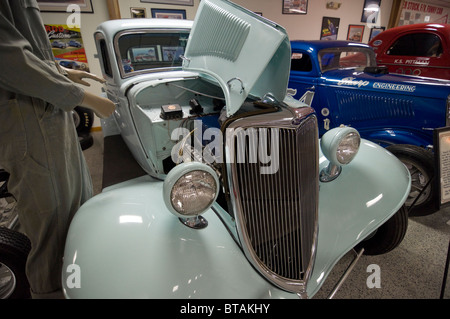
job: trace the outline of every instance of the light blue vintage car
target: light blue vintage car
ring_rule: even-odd
[[[407,214],[403,205],[410,191],[410,175],[405,166],[388,151],[360,137],[355,128],[339,127],[329,131],[319,140],[317,116],[307,104],[286,95],[289,76],[291,51],[288,36],[282,27],[225,0],[202,0],[190,34],[191,21],[144,19],[108,21],[99,26],[95,36],[106,84],[106,95],[117,104],[117,112],[103,124],[104,134],[121,134],[135,158],[148,175],[109,187],[82,206],[72,221],[66,243],[62,281],[66,298],[311,298],[319,290],[333,267],[343,255],[356,247],[357,253],[380,254],[390,251],[400,244],[407,229]]]

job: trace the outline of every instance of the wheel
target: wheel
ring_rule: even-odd
[[[390,219],[381,226],[367,239],[362,242],[355,247],[358,250],[364,247],[364,255],[378,255],[387,253],[397,247],[403,240],[407,230],[408,224],[408,211],[404,204],[400,210],[395,213]]]
[[[0,299],[25,299],[30,298],[30,289],[25,270],[25,265],[31,246],[29,239],[21,233],[2,227],[0,229]]]
[[[9,178],[9,173],[2,169],[0,169],[0,198],[1,198],[12,196],[8,193],[7,186],[7,182]]]
[[[93,136],[89,133],[79,133],[78,136],[81,148],[83,151],[89,148],[93,145],[94,141],[93,140]]]
[[[386,148],[405,164],[411,175],[411,190],[407,200],[405,203],[409,211],[409,216],[423,216],[431,214],[436,211],[435,204],[437,193],[435,183],[429,181],[434,177],[434,158],[432,152],[420,147],[412,145],[391,145]]]
[[[72,112],[76,129],[79,134],[82,133],[89,133],[92,127],[94,118],[94,115],[92,111],[86,108],[81,107],[77,106]]]

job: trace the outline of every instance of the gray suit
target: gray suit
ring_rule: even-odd
[[[36,0],[0,0],[0,165],[11,174],[7,189],[16,197],[20,224],[32,243],[32,248],[27,263],[27,274],[34,297],[57,297],[61,287],[61,272],[63,251],[68,227],[74,214],[82,203],[92,196],[92,185],[89,173],[80,147],[70,111],[81,102],[84,96],[84,90],[76,85],[61,73],[54,60],[49,41],[41,19]]]

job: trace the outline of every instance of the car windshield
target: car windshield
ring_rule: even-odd
[[[352,47],[346,47],[342,48],[336,47],[338,48],[330,48],[324,49],[319,52],[319,61],[322,73],[324,72],[336,69],[344,69],[353,68],[362,70],[366,67],[372,67],[376,65],[375,55],[371,49]]]
[[[184,55],[185,49],[189,35],[189,32],[178,31],[174,32],[148,33],[150,32],[142,32],[126,33],[119,36],[116,45],[116,50],[122,75],[125,77],[137,72],[141,73],[150,70],[155,69],[179,67],[182,65],[182,61],[181,56]]]

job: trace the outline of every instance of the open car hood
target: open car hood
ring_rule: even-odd
[[[225,95],[227,111],[227,117],[237,112],[248,95],[260,98],[267,94],[271,94],[277,101],[283,101],[286,94],[289,76],[290,64],[290,43],[286,32],[284,28],[241,7],[227,0],[201,0],[184,56],[183,70],[195,71],[206,77],[213,77],[221,86]]]

